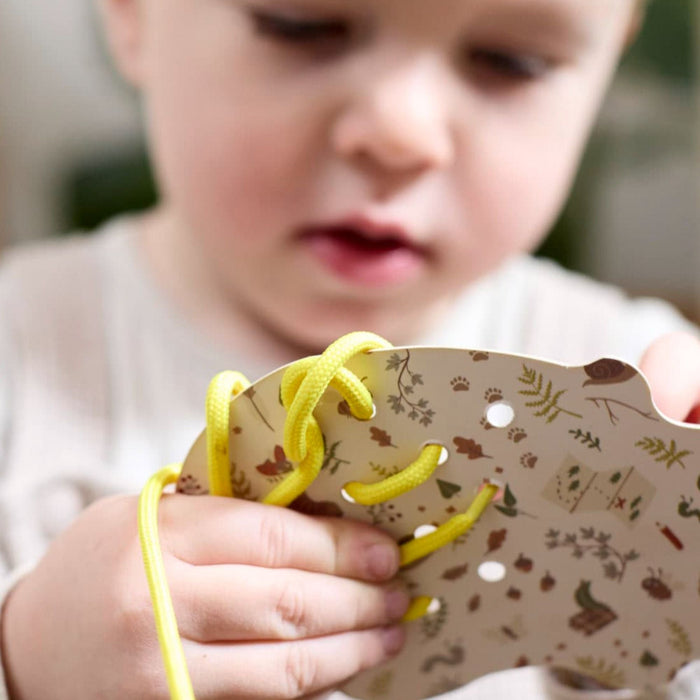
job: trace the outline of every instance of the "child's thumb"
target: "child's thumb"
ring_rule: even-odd
[[[651,386],[652,396],[657,407],[662,413],[671,419],[696,423],[700,422],[700,340],[689,333],[678,332],[662,336],[651,344],[644,354],[639,366]]]

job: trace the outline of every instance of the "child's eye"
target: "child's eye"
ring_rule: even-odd
[[[255,31],[260,35],[281,42],[296,45],[318,47],[344,44],[350,37],[350,27],[345,21],[334,19],[306,19],[294,18],[257,9],[251,9],[250,13],[254,24]]]
[[[543,77],[547,74],[552,65],[550,60],[544,57],[532,54],[520,53],[513,53],[505,51],[488,49],[475,49],[470,51],[467,60],[469,69],[478,76],[485,77],[492,77],[515,82],[533,81]]]

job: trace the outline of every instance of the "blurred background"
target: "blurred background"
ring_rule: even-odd
[[[608,98],[568,206],[540,252],[599,279],[621,285],[634,295],[654,295],[668,299],[694,320],[700,319],[700,283],[696,271],[700,266],[700,208],[696,205],[700,190],[700,102],[696,68],[700,67],[700,4],[692,0],[654,0],[641,36],[629,53]],[[2,0],[0,7],[0,247],[79,229],[89,230],[116,213],[146,207],[156,197],[143,145],[137,96],[119,81],[107,58],[94,15],[95,0]]]

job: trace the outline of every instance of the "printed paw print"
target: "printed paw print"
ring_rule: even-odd
[[[527,468],[533,469],[538,461],[538,457],[531,452],[527,452],[520,456],[520,461],[521,465]]]
[[[460,375],[453,378],[450,383],[453,391],[457,392],[464,391],[468,391],[470,387],[470,383],[468,379]]]
[[[181,477],[178,482],[176,490],[178,493],[190,495],[196,495],[205,494],[206,490],[204,489],[196,478],[189,474]]]
[[[480,424],[485,430],[489,430],[494,428],[494,426],[489,423],[488,419],[485,416],[480,419]]]
[[[486,401],[490,404],[503,399],[503,395],[501,390],[497,388],[491,388],[487,389],[484,395]]]
[[[391,503],[387,505],[387,514],[389,522],[393,523],[398,519],[402,518],[403,516],[402,512],[397,511],[394,504]]]
[[[485,361],[489,360],[489,353],[482,351],[469,351],[469,354],[474,362]]]
[[[514,427],[509,430],[508,435],[508,439],[512,441],[517,444],[528,436],[524,429],[518,427]]]

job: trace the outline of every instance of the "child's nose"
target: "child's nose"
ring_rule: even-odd
[[[399,174],[414,173],[447,167],[453,160],[454,146],[447,89],[441,85],[440,72],[427,62],[416,61],[409,65],[402,66],[382,75],[367,76],[361,87],[353,94],[339,114],[333,126],[332,139],[336,151],[346,158],[365,164],[369,161],[378,169]]]

